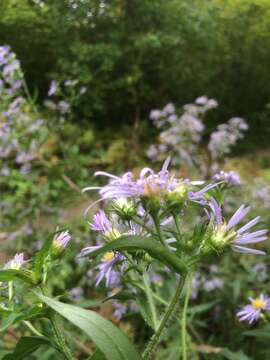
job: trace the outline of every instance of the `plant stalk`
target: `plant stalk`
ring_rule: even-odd
[[[156,347],[163,332],[166,328],[167,324],[174,312],[178,303],[181,293],[185,283],[185,278],[184,276],[180,278],[177,286],[176,291],[169,304],[161,320],[157,330],[150,340],[142,356],[142,360],[146,360],[150,359]]]
[[[153,320],[154,330],[156,331],[158,327],[158,321],[155,303],[153,298],[153,294],[150,285],[150,281],[148,276],[146,272],[144,272],[143,275],[143,279],[144,287],[147,299],[149,303],[149,307],[150,307],[152,322]]]
[[[182,360],[187,360],[187,340],[186,342],[187,334],[187,314],[188,304],[190,296],[191,289],[192,285],[192,278],[190,275],[189,278],[187,282],[187,287],[184,302],[183,310],[182,314],[181,329],[181,342],[182,356]]]
[[[164,246],[167,250],[168,249],[168,245],[165,241],[164,238],[160,225],[159,219],[155,216],[152,217],[155,225],[158,237],[160,241]]]
[[[54,313],[50,318],[50,319],[54,333],[56,339],[59,347],[61,350],[66,360],[74,360],[74,358],[70,350],[66,344],[65,338],[64,337],[61,333],[58,327],[55,317]]]

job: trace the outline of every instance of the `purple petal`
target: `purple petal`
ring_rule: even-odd
[[[244,205],[241,205],[240,207],[231,218],[228,223],[226,227],[227,230],[231,229],[233,227],[239,223],[246,215],[250,210],[250,207],[246,207],[246,209]]]
[[[255,249],[251,249],[251,248],[244,247],[237,245],[232,245],[234,251],[235,250],[236,252],[245,253],[260,255],[265,255],[267,254],[263,251]]]
[[[248,237],[242,236],[241,238],[237,238],[234,242],[236,244],[249,244],[256,243],[267,240],[269,238],[267,237]]]
[[[213,199],[211,199],[209,204],[215,216],[217,225],[221,225],[222,223],[222,214],[220,206],[218,204],[215,199],[211,198]]]
[[[250,228],[256,225],[258,222],[260,218],[260,216],[257,217],[250,221],[238,230],[237,232],[240,234],[244,232]]]

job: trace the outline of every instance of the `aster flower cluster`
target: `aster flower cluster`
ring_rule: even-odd
[[[224,183],[234,186],[241,185],[241,180],[240,175],[236,172],[231,170],[231,171],[226,172],[222,170],[222,171],[219,172],[213,175],[213,177],[212,177],[214,181],[224,181]]]
[[[79,100],[87,91],[87,87],[83,85],[80,85],[78,79],[69,79],[62,81],[52,80],[49,87],[48,94],[48,99],[43,104],[50,110],[55,112],[60,115],[60,119],[64,119],[65,116],[70,116],[71,114],[72,106],[77,104]]]
[[[251,207],[242,205],[227,222],[224,218],[221,206],[214,198],[215,194],[219,192],[226,179],[222,177],[221,181],[206,184],[202,181],[191,181],[187,179],[179,179],[169,173],[168,168],[170,159],[168,158],[159,172],[155,172],[149,168],[143,168],[137,178],[130,171],[119,177],[105,172],[97,172],[96,176],[104,176],[110,179],[104,187],[88,187],[83,190],[99,190],[101,198],[96,203],[103,201],[107,204],[110,218],[103,209],[95,215],[90,225],[91,229],[99,234],[103,239],[98,245],[90,246],[82,250],[81,255],[86,256],[102,248],[103,244],[116,242],[124,236],[131,235],[136,235],[147,240],[153,238],[164,247],[164,250],[171,252],[181,260],[187,257],[199,259],[208,254],[212,253],[221,254],[226,247],[231,247],[234,251],[261,255],[266,254],[262,251],[249,246],[267,240],[267,229],[250,231],[259,221],[259,216],[239,226],[248,213]],[[110,250],[101,259],[101,263],[97,265],[98,275],[96,281],[98,285],[104,279],[107,286],[117,283],[115,270],[118,265],[118,278],[122,271],[121,267],[129,262],[125,252]],[[190,207],[199,210],[201,227],[185,234],[185,217]],[[215,284],[209,284],[209,288],[222,285],[217,280]],[[206,219],[203,215],[204,211],[207,215]]]
[[[227,123],[219,125],[215,131],[210,135],[210,140],[208,146],[208,148],[211,153],[212,157],[216,160],[221,158],[225,155],[231,152],[232,147],[236,144],[238,140],[242,139],[244,136],[244,132],[248,130],[248,125],[244,119],[237,117],[232,117]]]
[[[155,127],[160,130],[158,144],[152,144],[148,149],[146,153],[151,160],[163,160],[169,151],[172,155],[172,164],[191,167],[195,166],[200,168],[202,172],[208,175],[220,169],[220,162],[226,154],[230,153],[233,146],[244,136],[244,132],[249,128],[244,119],[236,117],[232,118],[226,123],[219,125],[216,130],[211,133],[207,149],[207,153],[205,153],[205,148],[202,143],[202,138],[205,132],[204,120],[207,112],[217,107],[219,103],[214,99],[210,99],[205,96],[201,96],[192,103],[183,106],[182,113],[178,116],[175,106],[171,103],[167,104],[162,110],[151,110],[150,117]],[[210,158],[210,165],[208,163]]]
[[[256,178],[252,183],[250,190],[252,200],[256,203],[258,207],[262,207],[266,210],[270,211],[270,187],[268,183],[262,179],[258,178]]]
[[[10,176],[15,163],[21,174],[26,174],[31,171],[32,163],[39,156],[38,149],[46,131],[44,127],[44,121],[32,113],[31,105],[26,95],[25,90],[26,85],[19,61],[16,57],[15,53],[11,51],[10,46],[0,46],[0,138],[0,154],[1,174],[4,178]]]
[[[151,145],[147,152],[147,156],[152,159],[162,159],[168,151],[174,151],[173,164],[183,164],[192,165],[197,155],[198,145],[201,139],[205,127],[202,120],[206,112],[216,107],[218,103],[213,99],[209,99],[205,96],[201,97],[197,98],[193,104],[188,104],[183,107],[183,113],[179,116],[177,115],[175,107],[172,103],[167,104],[162,110],[152,110],[150,113],[150,118],[155,126],[163,131],[160,132],[158,145]]]

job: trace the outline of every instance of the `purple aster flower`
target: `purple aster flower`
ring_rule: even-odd
[[[241,183],[241,179],[238,173],[234,171],[224,172],[225,171],[220,171],[220,172],[214,175],[213,178],[214,181],[223,181],[230,185],[240,185]]]
[[[96,214],[94,215],[92,223],[90,225],[92,230],[100,232],[104,234],[107,232],[110,232],[112,229],[112,225],[110,221],[103,210],[101,210]]]
[[[99,190],[102,199],[100,199],[86,209],[86,212],[100,201],[110,199],[114,200],[119,198],[124,199],[131,197],[139,198],[146,197],[156,197],[165,198],[168,194],[173,193],[179,197],[179,193],[184,196],[185,194],[185,200],[202,201],[205,193],[209,190],[217,186],[220,183],[210,184],[208,185],[198,191],[188,191],[195,186],[203,184],[205,182],[199,181],[179,180],[169,173],[168,168],[170,161],[170,156],[165,161],[160,171],[156,173],[150,168],[143,168],[140,173],[139,177],[136,180],[131,172],[127,172],[121,177],[116,176],[105,172],[96,172],[95,176],[105,176],[111,178],[108,184],[102,187],[88,187],[82,190],[84,191],[95,190]]]
[[[93,222],[90,225],[91,229],[95,231],[99,232],[103,235],[109,240],[115,240],[115,239],[120,237],[121,233],[114,227],[112,223],[106,215],[104,211],[100,210],[97,214],[95,214],[93,218]]]
[[[210,280],[205,281],[204,285],[203,283],[203,288],[207,291],[209,292],[215,290],[215,289],[219,289],[223,287],[224,285],[224,280],[220,278],[216,277]]]
[[[119,273],[113,269],[113,265],[117,263],[119,261],[123,259],[123,256],[119,254],[115,254],[114,252],[110,251],[105,254],[102,259],[101,263],[97,266],[98,272],[98,274],[96,280],[96,287],[100,284],[103,279],[105,279],[105,283],[106,287],[114,286],[119,283]]]
[[[261,294],[258,298],[252,299],[254,298],[249,298],[250,302],[251,303],[245,306],[236,314],[239,319],[239,321],[248,321],[249,324],[253,324],[251,323],[258,321],[262,311],[270,311],[270,298],[265,295]]]
[[[115,318],[119,321],[122,317],[127,311],[127,306],[124,305],[118,302],[113,302],[114,310],[113,314]]]
[[[122,177],[120,177],[104,172],[96,172],[95,175],[98,176],[108,176],[111,180],[108,184],[103,187],[90,187],[83,189],[83,191],[94,190],[100,190],[100,192],[102,199],[115,199],[133,197],[137,196],[148,195],[156,193],[160,193],[164,189],[172,189],[176,187],[177,183],[176,179],[170,177],[167,168],[169,164],[170,158],[165,161],[161,171],[156,175],[153,170],[149,168],[142,168],[139,178],[135,180],[132,173],[130,172],[125,173]]]
[[[210,208],[215,218],[215,227],[213,237],[214,242],[219,243],[225,245],[230,243],[235,251],[243,253],[250,253],[254,254],[265,255],[265,252],[247,247],[245,246],[247,245],[267,240],[267,236],[266,235],[268,231],[266,229],[250,232],[248,230],[255,226],[259,221],[260,217],[259,216],[253,219],[238,229],[239,230],[235,229],[235,226],[240,223],[250,210],[250,207],[246,207],[242,204],[240,207],[234,214],[227,223],[223,221],[222,212],[221,208],[214,199],[211,199],[209,203]]]
[[[74,287],[76,288],[72,288],[69,293],[70,297],[73,301],[78,302],[80,301],[83,295],[83,289],[79,287]]]
[[[48,93],[48,96],[51,96],[55,94],[58,88],[58,84],[57,81],[53,80],[50,85]]]
[[[4,269],[10,269],[19,270],[23,265],[25,261],[24,258],[24,253],[19,253],[14,256],[14,257],[5,264]]]
[[[60,102],[59,100],[58,107],[61,114],[66,114],[70,112],[71,106],[69,103],[63,100],[61,100]]]
[[[65,230],[67,231],[61,232],[55,235],[53,243],[57,248],[65,248],[67,246],[71,239],[71,235],[69,234],[69,230]]]
[[[93,245],[95,246],[90,246],[82,249],[79,255],[79,257],[88,255],[90,253],[97,250],[103,246],[101,245]]]

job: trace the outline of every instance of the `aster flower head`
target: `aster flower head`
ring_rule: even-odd
[[[103,210],[99,210],[99,212],[98,213],[94,215],[92,223],[90,225],[91,229],[100,233],[105,236],[106,239],[110,240],[114,240],[120,237],[121,233],[115,228]]]
[[[250,210],[250,207],[246,207],[242,204],[239,208],[230,219],[227,223],[223,220],[222,211],[220,207],[217,202],[213,198],[209,202],[209,206],[214,216],[213,223],[210,222],[210,226],[213,226],[211,235],[211,239],[210,243],[216,250],[221,249],[230,244],[235,251],[243,253],[249,253],[262,255],[266,254],[263,251],[246,247],[246,245],[256,243],[267,240],[267,230],[265,229],[252,232],[249,232],[250,229],[256,225],[259,221],[260,217],[256,217],[238,229],[235,228],[243,219],[247,214]]]
[[[69,230],[67,230],[62,232],[61,232],[55,235],[53,242],[53,245],[56,250],[62,250],[67,247],[67,246],[71,239],[71,234],[70,236]]]
[[[48,92],[48,96],[52,96],[56,93],[58,89],[58,85],[57,81],[53,80],[50,84],[49,90]]]
[[[105,176],[111,178],[108,184],[102,187],[88,187],[82,190],[84,191],[93,190],[98,190],[102,198],[88,208],[87,211],[98,202],[104,200],[113,200],[134,199],[136,203],[141,202],[145,208],[151,213],[155,212],[163,206],[169,200],[176,201],[173,197],[177,198],[181,197],[181,202],[184,200],[198,201],[203,199],[205,193],[212,188],[218,185],[218,183],[208,185],[197,191],[193,191],[195,186],[201,185],[205,182],[199,181],[179,180],[169,173],[168,168],[170,161],[170,156],[165,161],[160,171],[156,173],[150,168],[143,168],[137,178],[130,172],[125,173],[124,175],[120,177],[104,172],[98,172],[94,175],[101,176]]]
[[[98,274],[96,278],[96,287],[100,284],[103,279],[105,279],[105,283],[106,287],[114,286],[118,284],[120,275],[113,267],[116,263],[122,260],[123,260],[123,256],[119,254],[115,254],[114,252],[110,251],[103,256],[103,257],[100,264],[97,266]]]
[[[233,171],[225,172],[223,171],[219,171],[221,172],[217,173],[213,176],[213,180],[216,181],[224,181],[226,184],[234,186],[236,185],[240,185],[241,184],[241,180],[240,176],[237,172]]]
[[[130,220],[136,213],[136,207],[133,201],[129,199],[125,199],[121,198],[116,200],[113,202],[113,209],[120,217],[121,218],[125,220]]]
[[[18,253],[10,260],[5,264],[4,268],[7,269],[12,269],[17,270],[21,269],[21,268],[25,262],[24,257],[24,253]]]
[[[263,294],[260,295],[260,296],[254,299],[253,298],[249,298],[250,304],[249,304],[245,306],[239,311],[236,314],[239,319],[239,321],[248,321],[249,324],[253,324],[251,323],[258,321],[263,311],[270,311],[270,298]]]

